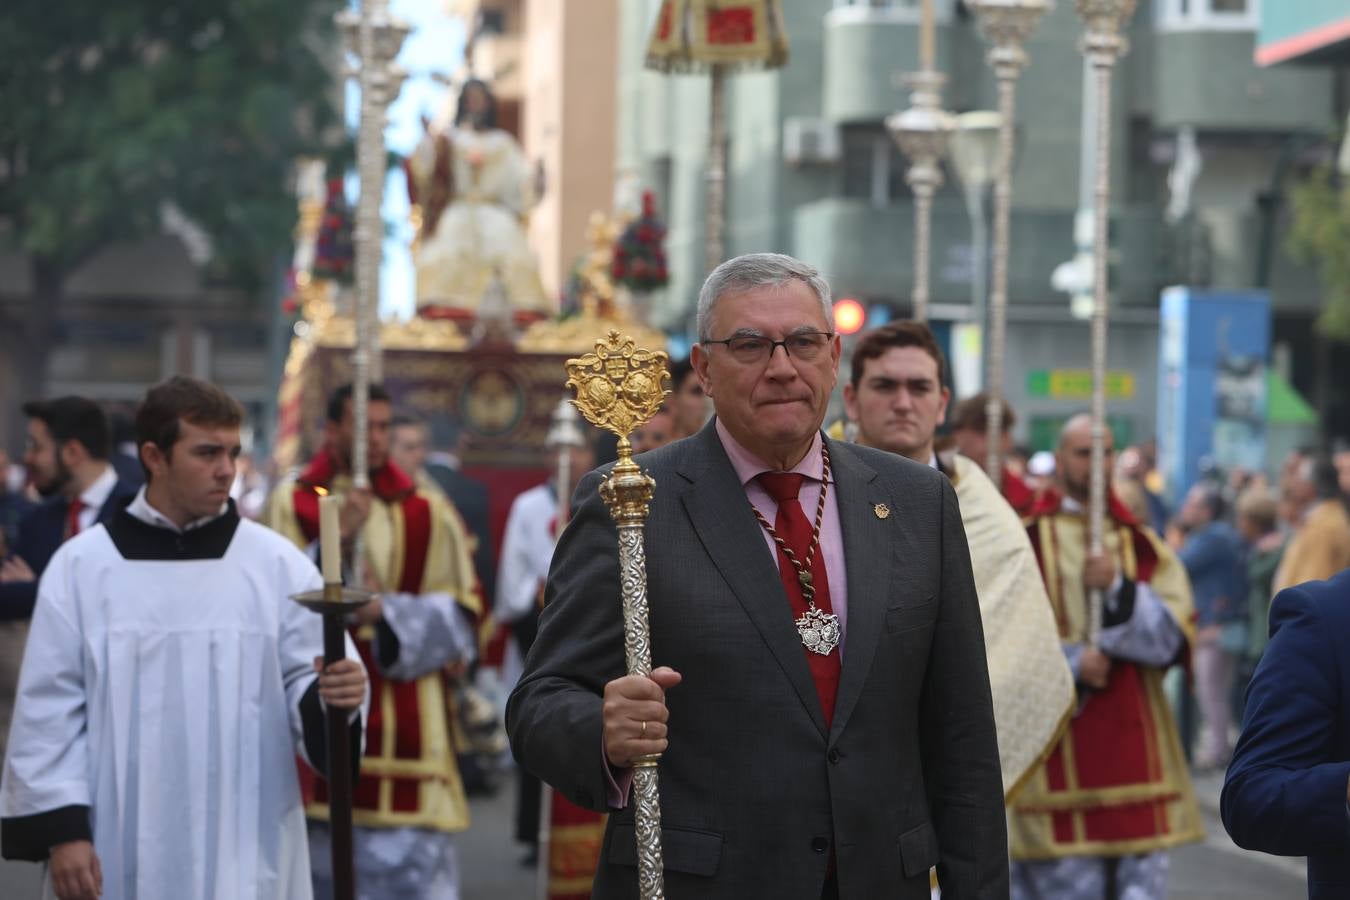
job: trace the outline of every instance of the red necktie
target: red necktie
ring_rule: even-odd
[[[80,532],[80,514],[86,506],[78,496],[70,502],[67,516],[66,531],[66,535],[67,539],[76,535]]]
[[[798,493],[806,476],[798,473],[764,472],[756,478],[778,505],[773,529],[805,567],[813,532],[812,523],[808,521],[798,500]],[[819,698],[827,729],[831,724],[841,667],[838,648],[826,655],[813,652],[803,647]],[[779,546],[777,551],[781,581],[796,619],[805,614],[808,607],[795,566]],[[809,568],[815,590],[814,601],[817,609],[826,614],[833,612],[826,569],[821,548],[817,546]]]

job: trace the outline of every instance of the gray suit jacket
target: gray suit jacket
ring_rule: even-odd
[[[683,682],[668,693],[670,745],[659,766],[666,888],[668,898],[819,898],[833,846],[841,899],[928,898],[930,866],[936,865],[945,900],[1008,897],[1009,886],[1003,797],[981,621],[959,509],[951,484],[937,471],[902,458],[835,441],[828,441],[846,555],[848,618],[835,717],[828,732],[775,562],[712,424],[699,434],[637,458],[658,483],[645,533],[653,662],[682,672]],[[593,471],[579,484],[573,517],[555,553],[538,635],[506,713],[512,748],[522,765],[584,808],[607,809],[601,709],[603,685],[625,672],[616,530],[596,490],[602,475]],[[610,815],[593,897],[637,897],[632,806]],[[877,502],[893,511],[885,520],[874,512]]]

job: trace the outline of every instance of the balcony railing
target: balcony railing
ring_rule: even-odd
[[[883,22],[892,23],[898,22],[917,24],[920,20],[922,0],[834,0],[832,8],[826,15],[826,23],[830,25],[849,23]],[[935,0],[935,20],[941,25],[951,21],[957,0]]]

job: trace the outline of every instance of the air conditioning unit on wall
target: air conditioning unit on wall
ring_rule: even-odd
[[[838,162],[841,156],[841,145],[840,132],[837,125],[824,119],[809,117],[789,117],[783,122],[783,159],[791,166],[831,164]]]

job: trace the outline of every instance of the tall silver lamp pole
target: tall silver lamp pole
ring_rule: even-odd
[[[1001,476],[1002,396],[1006,334],[1006,319],[1010,244],[1012,173],[1013,168],[1016,82],[1029,60],[1023,47],[1040,19],[1053,5],[1052,0],[966,0],[966,5],[976,16],[990,46],[986,59],[997,77],[1000,121],[998,174],[995,183],[994,261],[989,303],[989,329],[986,385],[988,400],[986,411],[988,430],[987,474],[999,485]]]
[[[979,385],[986,385],[986,362],[988,347],[988,271],[989,243],[986,208],[988,188],[993,183],[997,165],[1000,118],[997,112],[973,111],[956,116],[956,126],[949,143],[950,158],[962,187],[971,228],[971,305],[980,336]]]
[[[389,15],[388,0],[362,0],[360,11],[345,9],[334,17],[343,35],[345,49],[355,60],[346,68],[346,76],[356,78],[360,87],[360,113],[357,142],[357,165],[360,189],[354,233],[356,247],[354,320],[356,337],[353,358],[353,422],[352,475],[355,488],[368,488],[368,403],[370,382],[381,377],[382,368],[378,337],[379,281],[383,232],[381,210],[386,168],[384,132],[388,107],[396,97],[407,74],[393,64],[411,27]],[[355,554],[351,563],[358,572],[363,563],[363,554]]]
[[[727,148],[725,100],[727,75],[726,66],[714,62],[710,68],[710,105],[708,167],[705,177],[706,207],[705,260],[706,271],[710,273],[725,259],[726,173]]]
[[[1092,440],[1089,518],[1091,552],[1095,555],[1103,551],[1106,502],[1105,443],[1106,423],[1105,390],[1108,298],[1107,265],[1110,188],[1110,141],[1112,72],[1117,61],[1128,49],[1128,41],[1121,31],[1135,11],[1137,0],[1075,0],[1078,13],[1086,24],[1082,50],[1095,71],[1096,128],[1093,251],[1094,274],[1093,279],[1094,299],[1091,326],[1092,370]],[[1101,591],[1093,591],[1089,607],[1089,641],[1095,645],[1100,634],[1102,614]]]
[[[945,154],[953,125],[952,116],[941,109],[941,90],[947,78],[936,70],[934,0],[923,0],[920,42],[920,70],[909,75],[906,80],[913,89],[910,108],[886,118],[886,126],[899,147],[912,162],[905,178],[914,193],[915,240],[913,261],[914,275],[912,302],[912,319],[927,322],[930,299],[930,258],[932,203],[934,195],[944,182],[940,161]]]

